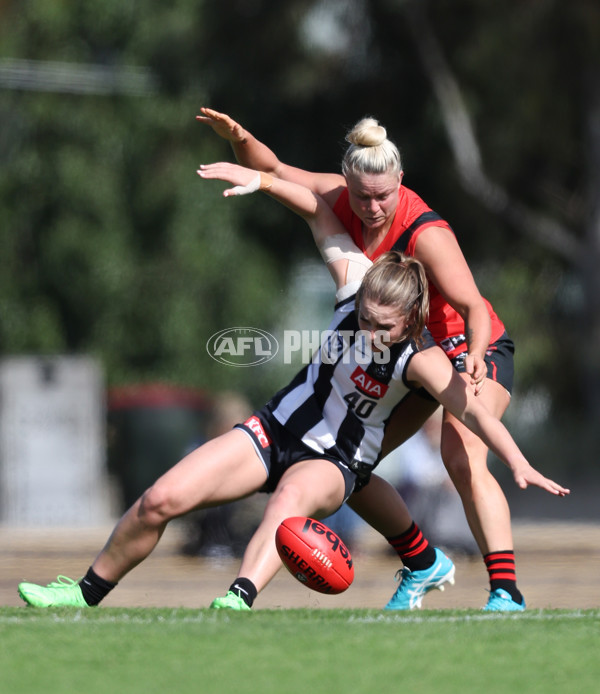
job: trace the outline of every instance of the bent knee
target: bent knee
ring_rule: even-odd
[[[298,485],[293,482],[284,482],[279,485],[273,494],[269,503],[270,508],[277,513],[291,515],[302,512],[304,506],[303,501],[305,494],[303,489]]]
[[[466,451],[457,451],[455,450],[450,452],[446,451],[442,451],[442,458],[447,471],[454,485],[461,495],[469,491],[489,485],[490,481],[494,479],[487,465],[487,456],[468,455]]]
[[[142,496],[140,501],[139,512],[140,517],[146,522],[150,524],[159,524],[169,520],[177,515],[175,501],[169,491],[163,486],[155,484],[147,490]]]

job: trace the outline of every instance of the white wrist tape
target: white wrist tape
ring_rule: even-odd
[[[269,174],[262,172],[258,172],[255,178],[248,184],[244,186],[236,186],[229,191],[226,195],[246,195],[255,192],[259,190],[266,191],[270,190],[273,184],[273,177]]]
[[[344,259],[348,261],[348,265],[346,275],[346,284],[352,282],[361,280],[368,269],[372,265],[372,261],[365,256],[356,245],[348,233],[341,233],[327,237],[323,243],[319,246],[319,250],[323,258],[327,264]]]
[[[244,186],[236,186],[229,191],[229,195],[244,195],[256,192],[260,189],[261,179],[260,173],[257,173],[255,177],[250,182],[250,183]]]

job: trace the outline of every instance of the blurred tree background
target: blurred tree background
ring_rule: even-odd
[[[0,0],[0,349],[3,354],[90,353],[101,359],[110,385],[161,380],[206,389],[239,388],[257,406],[286,380],[276,368],[235,369],[217,364],[206,352],[207,339],[218,330],[240,324],[275,331],[289,310],[294,267],[316,254],[303,224],[263,195],[224,201],[221,184],[201,181],[194,173],[199,163],[233,158],[229,146],[194,119],[202,104],[227,112],[271,146],[283,160],[313,170],[338,171],[347,128],[366,113],[379,118],[404,153],[405,182],[452,224],[482,291],[503,319],[517,345],[515,395],[506,420],[521,445],[550,473],[571,480],[596,474],[600,436],[600,8],[596,0],[518,0],[288,0],[284,4],[260,0],[91,1]]]

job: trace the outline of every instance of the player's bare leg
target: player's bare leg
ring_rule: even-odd
[[[361,518],[385,537],[390,537],[399,535],[407,530],[411,525],[413,521],[411,514],[400,494],[391,484],[376,474],[372,474],[369,482],[363,489],[351,495],[348,504]]]
[[[282,565],[275,544],[275,534],[280,523],[286,518],[293,516],[306,516],[321,518],[331,514],[342,504],[344,497],[344,479],[339,469],[329,461],[317,460],[309,460],[295,464],[285,472],[267,504],[260,524],[246,548],[237,577],[226,596],[213,601],[212,608],[245,609],[252,604],[255,596],[270,582]],[[232,588],[236,589],[237,595],[232,595]]]
[[[487,467],[488,449],[481,440],[454,417],[445,410],[442,427],[441,453],[444,463],[453,482],[460,495],[470,527],[481,552],[485,554],[496,549],[505,549],[512,546],[512,534],[510,524],[510,514],[507,501],[498,483]],[[484,388],[479,397],[490,412],[500,420],[509,403],[510,397],[502,386],[488,379]]]
[[[482,441],[449,413],[444,412],[441,451],[445,466],[461,498],[469,526],[488,567],[492,598],[496,587],[507,589],[516,607],[506,603],[506,609],[522,609],[524,602],[516,586],[516,576],[514,568],[514,554],[510,510],[505,496],[499,484],[488,468],[488,449]],[[490,412],[500,420],[510,401],[510,396],[501,385],[488,379],[479,397]],[[515,578],[507,583],[505,578],[499,582],[494,579],[493,562],[497,562],[507,567],[502,573],[511,573]]]
[[[233,430],[208,442],[188,455],[166,473],[129,509],[118,523],[109,540],[94,562],[92,569],[106,580],[116,582],[149,555],[158,542],[168,522],[196,508],[204,508],[240,498],[257,490],[266,481],[266,472],[247,436],[239,430]]]
[[[83,606],[96,604],[130,571],[150,554],[160,539],[169,521],[195,508],[203,508],[244,497],[260,488],[267,478],[267,473],[251,442],[243,432],[234,430],[208,442],[191,453],[161,477],[121,518],[106,544],[80,583],[59,581],[46,587],[28,583],[19,584],[19,594],[29,604],[42,607],[64,605]]]

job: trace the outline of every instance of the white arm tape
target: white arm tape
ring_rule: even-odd
[[[319,247],[322,256],[327,264],[344,259],[348,261],[348,266],[346,276],[346,283],[354,282],[361,279],[373,262],[365,256],[356,245],[348,233],[341,233],[327,237]]]
[[[255,178],[248,184],[244,186],[236,186],[229,191],[229,195],[244,195],[252,193],[258,191],[261,183],[261,179],[260,172],[258,172]]]
[[[343,301],[357,292],[361,284],[360,280],[356,280],[349,283],[345,285],[336,291],[335,300],[336,298],[336,304]]]

